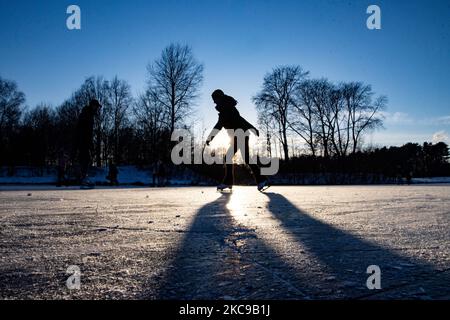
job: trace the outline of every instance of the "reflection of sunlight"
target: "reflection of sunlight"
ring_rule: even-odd
[[[245,192],[247,190],[243,189],[241,189],[237,192],[233,193],[230,198],[227,204],[227,208],[230,212],[234,219],[238,222],[242,222],[248,214],[245,205],[250,199],[249,195]]]
[[[269,202],[268,198],[260,195],[256,189],[250,189],[247,187],[237,187],[233,192],[226,206],[237,225],[244,226],[250,230],[254,230],[258,238],[275,251],[284,261],[295,269],[299,258],[304,259],[314,264],[319,265],[319,261],[312,255],[307,250],[296,238],[294,233],[280,225],[280,221],[274,217],[270,210],[282,210],[282,208],[268,208]],[[291,211],[286,214],[296,214]]]

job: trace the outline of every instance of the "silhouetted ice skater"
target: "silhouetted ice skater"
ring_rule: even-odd
[[[219,113],[219,117],[218,121],[209,135],[206,141],[207,146],[214,138],[216,133],[223,128],[235,130],[241,129],[245,132],[249,129],[259,137],[259,131],[251,124],[240,115],[236,107],[237,101],[232,97],[224,94],[223,90],[217,89],[212,94],[212,99],[216,105],[216,109]],[[231,144],[228,149],[227,153],[231,151],[233,155],[237,153],[239,147],[244,148],[240,150],[244,161],[251,169],[259,191],[263,191],[269,187],[268,182],[266,177],[261,175],[260,167],[256,164],[250,164],[249,145],[249,138],[246,134],[243,146],[238,146],[238,139],[236,135],[231,139]],[[233,163],[226,163],[225,170],[225,175],[222,183],[218,185],[217,189],[221,191],[227,189],[231,190],[234,183]]]
[[[83,108],[79,116],[77,127],[77,141],[78,153],[80,165],[80,172],[81,188],[90,188],[94,187],[94,183],[88,179],[88,171],[91,164],[91,158],[93,147],[93,134],[95,117],[98,115],[99,111],[102,107],[98,101],[94,99],[92,99],[89,104]]]

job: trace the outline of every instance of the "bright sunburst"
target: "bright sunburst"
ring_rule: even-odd
[[[225,149],[225,150],[229,147],[230,143],[230,138],[226,131],[223,130],[218,133],[210,144],[211,148],[218,149]]]

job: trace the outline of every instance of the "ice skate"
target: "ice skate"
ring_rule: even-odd
[[[217,191],[222,192],[228,191],[231,192],[232,190],[232,185],[224,184],[219,184],[217,187]]]
[[[258,191],[263,192],[269,188],[270,186],[268,182],[268,180],[266,180],[264,181],[259,183],[257,187]]]

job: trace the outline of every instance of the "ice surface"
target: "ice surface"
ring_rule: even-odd
[[[67,299],[77,298],[184,299],[314,299],[355,298],[382,299],[450,299],[450,267],[449,244],[450,185],[415,185],[410,186],[353,186],[273,187],[264,194],[258,192],[255,187],[235,187],[232,193],[221,194],[211,187],[149,188],[101,188],[93,190],[78,190],[73,188],[15,187],[0,186],[0,299],[22,298]],[[378,265],[381,269],[381,290],[367,290],[368,265]],[[71,290],[66,288],[67,267],[77,265],[81,271],[81,289]]]

